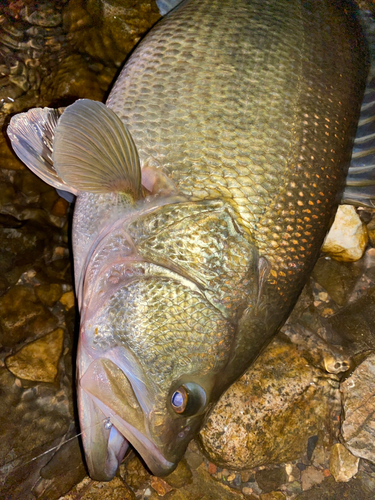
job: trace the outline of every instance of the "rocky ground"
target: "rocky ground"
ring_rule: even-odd
[[[356,262],[337,261],[325,254],[320,258],[288,323],[254,365],[224,395],[209,418],[197,441],[190,444],[184,459],[173,474],[163,479],[150,475],[133,451],[129,454],[114,480],[108,483],[99,483],[88,479],[81,453],[75,403],[74,374],[74,355],[76,346],[77,316],[73,292],[69,237],[72,209],[56,192],[25,169],[12,153],[3,134],[0,144],[0,499],[12,500],[99,499],[213,499],[309,500],[373,499],[375,495],[375,212],[349,209],[349,218],[358,217],[344,239],[354,236],[357,242],[346,245],[364,256]],[[8,2],[0,13],[0,117],[4,129],[11,114],[36,105],[64,105],[81,96],[102,100],[124,56],[159,16],[156,5],[149,1],[132,2],[68,0],[36,2],[19,0]],[[344,252],[335,242],[336,258],[342,259]],[[351,251],[347,260],[358,258]]]

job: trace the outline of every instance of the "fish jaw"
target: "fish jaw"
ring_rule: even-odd
[[[200,426],[204,416],[180,420],[164,421],[162,425],[158,425],[157,411],[153,402],[157,390],[150,381],[142,382],[143,375],[133,355],[122,348],[109,349],[104,356],[96,358],[80,343],[78,354],[78,390],[79,412],[85,456],[90,475],[95,480],[108,481],[113,478],[126,453],[130,443],[142,457],[153,475],[163,476],[172,472],[180,461],[192,436]]]

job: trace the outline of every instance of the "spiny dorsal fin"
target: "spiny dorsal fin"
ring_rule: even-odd
[[[117,192],[128,192],[136,199],[141,198],[141,173],[138,154],[135,145],[129,132],[115,113],[100,102],[83,99],[66,108],[57,125],[53,145],[53,160],[56,171],[64,181],[79,191],[85,191],[94,193]]]
[[[77,194],[77,191],[72,187],[67,185],[58,175],[53,165],[52,156],[52,146],[55,129],[63,109],[41,108],[33,108],[27,112],[18,114],[12,117],[7,130],[13,148],[19,158],[37,175],[43,180],[57,189],[61,191],[67,191],[73,194]]]

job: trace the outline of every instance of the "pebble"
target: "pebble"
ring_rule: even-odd
[[[359,260],[363,255],[367,245],[368,239],[368,232],[365,224],[363,224],[354,207],[350,205],[339,205],[334,222],[322,246],[322,251],[326,253],[334,259],[346,262],[353,262]]]
[[[310,466],[309,465],[306,469],[301,472],[302,491],[303,490],[304,491],[308,490],[315,485],[319,484],[323,481],[325,477],[322,471]]]
[[[330,467],[330,471],[334,477],[337,482],[347,482],[358,472],[359,458],[355,456],[348,451],[346,447],[339,443],[337,443],[331,448]]]
[[[60,299],[60,301],[64,306],[66,310],[68,310],[75,306],[75,296],[73,291],[69,291],[65,293],[64,293]]]
[[[54,331],[27,345],[17,352],[17,353],[6,358],[5,362],[7,367],[16,377],[37,382],[53,382],[56,377],[58,369],[58,362],[62,353],[64,333],[63,329],[59,328]]]
[[[156,491],[159,496],[163,497],[173,489],[167,482],[160,478],[153,476],[151,476],[151,484],[152,488]]]
[[[49,307],[51,307],[59,300],[62,295],[62,288],[60,284],[55,284],[42,284],[35,287],[35,291],[36,295],[43,304]]]

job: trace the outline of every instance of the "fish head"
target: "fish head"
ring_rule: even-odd
[[[134,446],[154,475],[166,475],[174,469],[183,455],[189,442],[199,430],[206,415],[221,390],[224,369],[231,355],[234,327],[204,296],[194,284],[159,266],[141,262],[132,262],[129,266],[124,265],[122,278],[114,286],[110,279],[100,280],[104,289],[96,289],[83,314],[78,357],[78,384],[80,395],[80,417],[85,451],[91,477],[107,480],[113,477],[126,451],[128,441]]]

